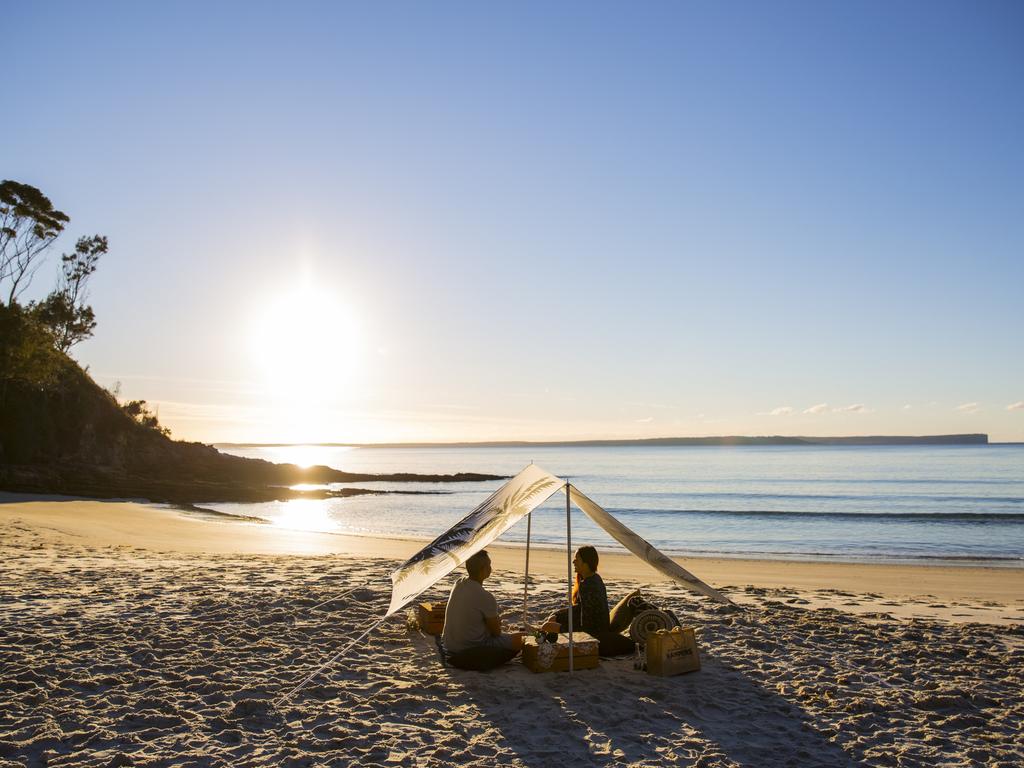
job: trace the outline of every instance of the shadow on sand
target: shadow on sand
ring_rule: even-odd
[[[700,672],[673,678],[658,678],[633,670],[631,659],[603,661],[600,669],[577,672],[571,679],[566,673],[534,675],[515,663],[486,677],[449,669],[450,674],[470,692],[483,717],[491,722],[507,746],[524,765],[540,767],[555,764],[717,764],[726,761],[743,766],[855,766],[853,758],[814,730],[811,716],[785,698],[707,656]]]

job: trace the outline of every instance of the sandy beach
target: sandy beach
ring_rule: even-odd
[[[423,544],[290,531],[140,504],[8,497],[0,508],[0,766],[549,765],[845,766],[872,765],[1016,766],[1024,762],[1020,736],[1024,721],[1024,570],[733,560],[686,560],[685,565],[742,605],[738,611],[683,592],[631,557],[606,555],[600,567],[613,600],[637,586],[696,629],[703,657],[702,671],[675,678],[655,678],[633,669],[632,659],[604,660],[598,670],[536,676],[517,662],[487,675],[443,667],[430,638],[408,628],[402,616],[386,621],[348,655],[287,702],[278,699],[384,612],[390,591],[389,572]],[[530,618],[539,618],[563,599],[565,555],[536,549],[531,554]],[[523,549],[491,547],[496,573],[488,583],[511,621],[521,619]],[[451,581],[446,579],[423,599],[443,601]]]

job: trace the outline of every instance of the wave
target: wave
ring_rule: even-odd
[[[651,540],[661,551],[673,557],[700,557],[729,559],[806,561],[823,562],[886,563],[963,564],[976,563],[990,566],[1015,568],[1024,567],[1024,556],[1017,554],[997,554],[927,553],[893,549],[886,551],[868,549],[855,551],[770,549],[729,549],[706,547],[686,547],[674,542]],[[548,538],[534,539],[530,546],[545,550],[564,551],[564,541]],[[601,545],[601,550],[618,553],[628,551],[616,542],[608,542]],[[495,542],[499,546],[523,547],[524,540],[508,539]]]
[[[919,501],[1024,504],[1024,497],[1014,496],[925,495],[919,494],[821,494],[805,493],[783,494],[756,492],[702,492],[671,491],[667,492],[634,492],[623,494],[635,498],[658,498],[677,497],[692,498],[805,500],[828,501]],[[605,497],[617,495],[610,494]]]
[[[261,524],[268,524],[270,520],[261,516],[227,512],[217,510],[192,504],[175,504],[169,506],[178,510],[187,515],[199,517],[207,517],[217,519],[227,518],[234,521]]]
[[[857,486],[868,485],[891,486],[1002,486],[1016,489],[1024,486],[1024,482],[1017,478],[982,478],[976,479],[954,478],[900,478],[829,476],[816,478],[803,476],[783,477],[757,476],[718,476],[711,478],[689,477],[655,478],[658,480],[674,482],[680,486],[710,484],[726,487],[735,486],[745,486],[802,485],[810,487],[819,486]],[[626,476],[619,478],[610,478],[603,476],[581,476],[573,483],[582,487],[583,483],[587,480],[607,483],[610,479],[636,485],[637,478]],[[678,491],[651,491],[652,496],[676,493]]]
[[[674,557],[707,557],[737,559],[766,559],[859,562],[875,562],[980,563],[1010,567],[1024,567],[1024,556],[1017,554],[991,554],[927,553],[896,550],[882,551],[869,549],[852,551],[765,549],[732,549],[689,547],[681,546],[677,543],[651,541],[664,553]],[[541,538],[534,541],[531,546],[547,550],[564,551],[564,541],[547,538]],[[602,543],[601,549],[616,552],[626,552],[625,548],[615,542]],[[496,541],[500,545],[521,547],[525,542],[518,540]]]
[[[943,513],[925,512],[854,512],[844,511],[838,512],[816,511],[770,510],[696,509],[666,510],[636,509],[613,509],[607,511],[616,516],[710,516],[748,518],[784,518],[799,519],[816,518],[834,520],[851,519],[859,522],[872,521],[918,520],[933,522],[971,522],[998,521],[1013,524],[1024,524],[1024,513],[958,512]]]
[[[857,478],[837,478],[813,479],[801,478],[801,482],[810,484],[819,483],[852,484],[907,485],[1018,485],[1020,480],[988,478],[966,479],[944,478],[881,478],[877,477]],[[765,480],[765,482],[792,482],[791,479],[781,478],[777,479]]]

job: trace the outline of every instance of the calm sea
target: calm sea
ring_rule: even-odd
[[[570,479],[578,488],[656,546],[671,554],[825,560],[943,562],[1024,568],[1024,446],[749,447],[624,447],[412,448],[388,449],[289,446],[221,449],[238,455],[303,465],[320,464],[352,472],[453,473],[463,471],[513,475],[532,461],[557,476]],[[356,483],[357,487],[440,492],[432,495],[380,495],[318,501],[303,500],[262,504],[206,504],[224,513],[261,516],[281,526],[364,535],[432,539],[483,501],[501,482],[458,484]],[[565,499],[559,493],[533,514],[532,543],[542,546],[565,546]],[[608,550],[619,546],[574,508],[572,520],[574,543],[591,542]],[[522,523],[504,535],[502,541],[524,542],[527,527]]]

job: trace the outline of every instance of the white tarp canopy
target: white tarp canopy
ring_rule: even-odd
[[[727,597],[705,583],[658,550],[570,484],[569,491],[572,502],[605,531],[632,553],[666,576],[690,590],[707,596],[724,603],[732,603]]]
[[[468,558],[485,547],[564,486],[563,482],[532,463],[499,489],[468,515],[412,557],[392,573],[393,591],[387,617],[395,613],[453,570],[465,563]]]
[[[566,491],[567,484],[532,463],[493,494],[472,512],[432,542],[392,573],[393,593],[387,616],[394,614],[494,540],[559,490]],[[674,562],[571,485],[567,487],[571,500],[592,520],[632,553],[669,578],[686,588],[724,603],[732,603],[728,598]]]

